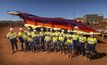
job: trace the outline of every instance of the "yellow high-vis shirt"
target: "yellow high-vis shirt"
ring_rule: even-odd
[[[29,35],[32,35],[32,31],[27,31],[28,36]]]
[[[97,43],[97,39],[95,38],[88,37],[87,40],[88,43],[91,44],[96,44]]]
[[[32,34],[32,38],[40,36],[38,34],[33,32]]]
[[[58,38],[59,37],[53,37],[52,41],[53,39],[53,42],[57,42]]]
[[[59,37],[59,40],[64,41],[64,37]]]
[[[27,40],[28,36],[24,34],[23,34],[22,38],[25,40]]]
[[[27,39],[28,42],[33,42],[33,39],[29,37]]]
[[[22,37],[24,33],[22,32],[18,32],[18,37]]]
[[[10,32],[7,34],[7,38],[12,39],[17,37],[17,36],[16,32]]]
[[[86,37],[83,37],[79,36],[79,42],[84,42],[82,43],[86,42]]]
[[[45,40],[48,41],[52,40],[51,39],[49,36],[45,36]]]
[[[60,32],[55,32],[55,35],[58,36],[59,36]]]
[[[67,39],[68,37],[72,37],[72,35],[70,34],[66,34]]]
[[[71,43],[72,45],[73,41],[72,39],[67,39],[66,44],[69,43]]]
[[[39,35],[42,36],[44,35],[44,32],[40,32]]]
[[[78,37],[80,36],[76,35],[72,35],[72,39],[74,40],[78,40]]]

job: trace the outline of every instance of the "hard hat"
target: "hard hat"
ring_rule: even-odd
[[[78,26],[73,27],[76,28],[78,28]]]
[[[41,31],[43,31],[43,28],[41,28]]]
[[[30,30],[29,26],[28,29],[29,30]]]
[[[70,32],[70,30],[66,31],[69,32]]]
[[[95,33],[91,32],[90,31],[90,35],[93,35]]]
[[[10,28],[10,31],[14,30],[12,29],[14,28]]]
[[[81,34],[83,34],[82,30],[80,33]]]
[[[63,32],[64,32],[63,28],[62,31]]]
[[[26,33],[28,31],[25,30],[24,32]]]
[[[23,30],[23,28],[20,28],[20,30]]]
[[[36,30],[33,31],[36,32]]]
[[[52,31],[52,28],[49,29]]]
[[[75,33],[78,31],[74,30],[74,34]]]

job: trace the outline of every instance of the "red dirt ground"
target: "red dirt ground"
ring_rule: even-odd
[[[9,27],[0,27],[0,65],[107,65],[107,56],[103,56],[105,55],[103,53],[107,53],[107,39],[102,40],[106,43],[102,44],[102,43],[97,45],[97,49],[99,53],[101,53],[103,54],[99,54],[96,58],[91,61],[87,61],[85,57],[78,56],[71,59],[67,57],[67,55],[62,54],[58,52],[58,53],[53,52],[49,54],[45,52],[34,53],[28,52],[27,53],[20,51],[22,52],[17,52],[13,54],[11,54],[11,49],[10,44],[7,38],[6,37],[6,36],[9,31]],[[15,27],[15,30],[18,30],[18,27]],[[19,47],[20,47],[20,43],[18,42]]]

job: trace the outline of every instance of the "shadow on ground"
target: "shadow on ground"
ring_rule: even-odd
[[[99,59],[104,57],[107,56],[107,54],[103,52],[104,53],[98,53],[100,52],[96,53],[96,54],[92,56],[93,61],[95,59]]]

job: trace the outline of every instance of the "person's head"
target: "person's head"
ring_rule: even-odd
[[[13,32],[15,30],[12,28],[10,28],[10,32]]]
[[[23,32],[23,28],[20,28],[20,31]]]
[[[94,37],[94,33],[92,32],[90,32],[90,37]]]
[[[80,36],[83,36],[84,33],[82,32],[80,32]]]
[[[43,32],[43,28],[39,29]]]
[[[71,39],[71,37],[68,37],[68,39]]]
[[[77,35],[77,31],[75,29],[74,34]]]
[[[33,31],[36,32],[35,28]]]

